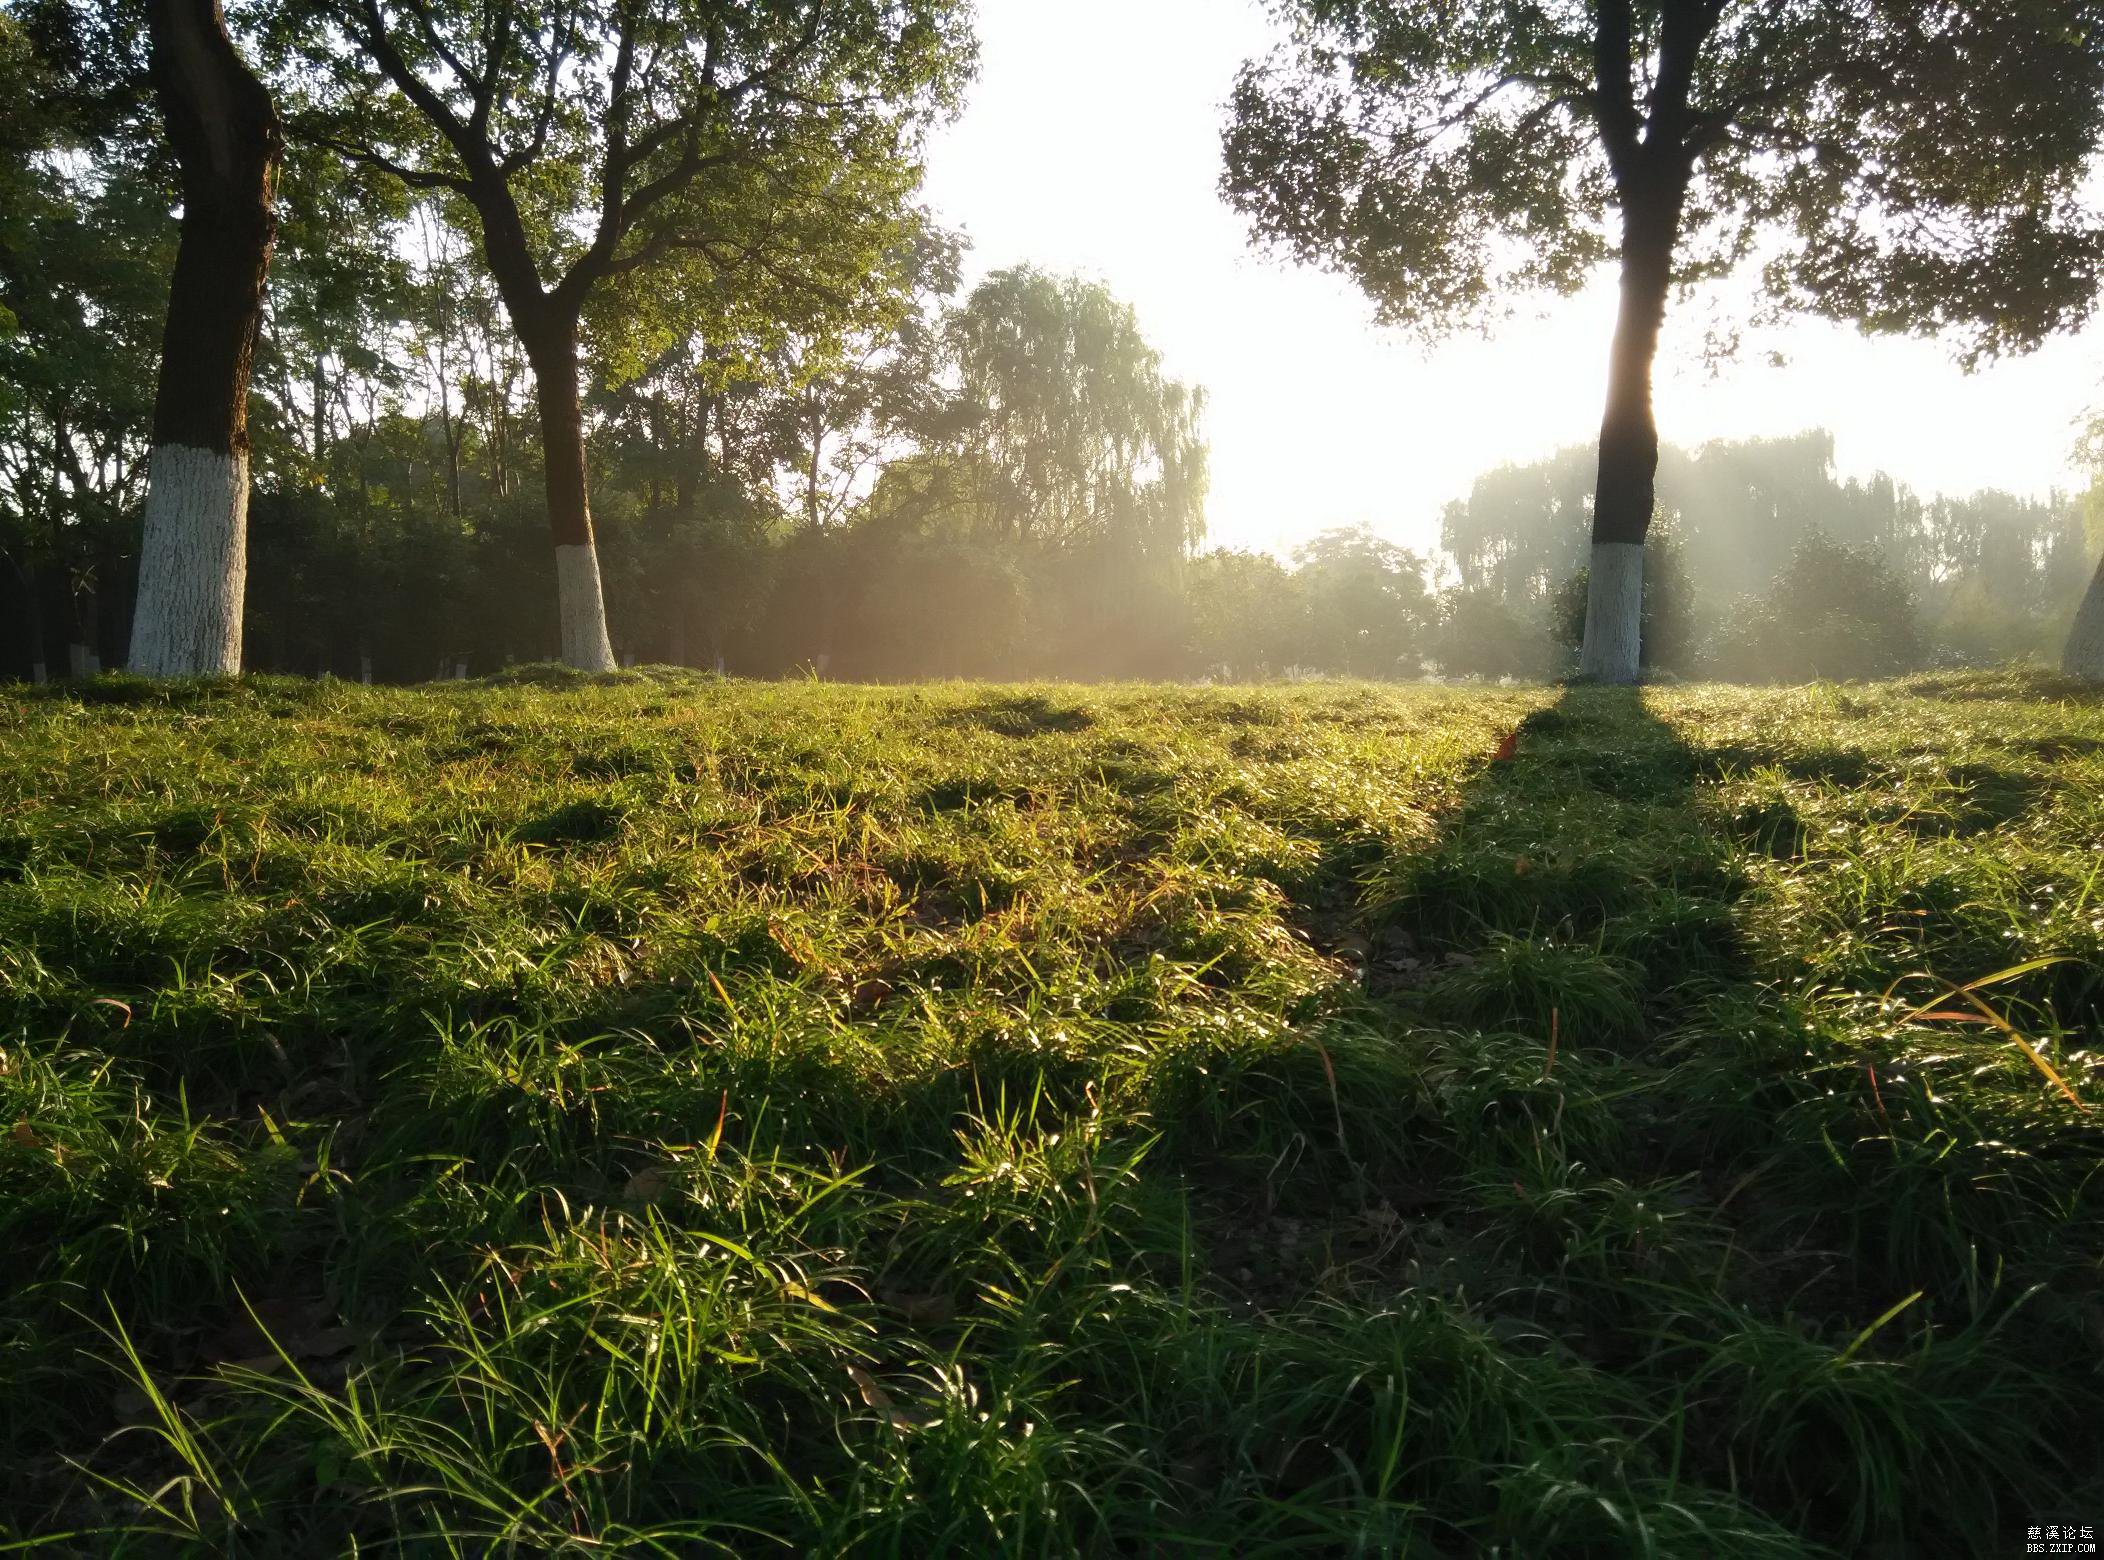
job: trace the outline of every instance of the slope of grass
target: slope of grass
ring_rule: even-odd
[[[1952,1555],[2010,1552],[2026,1522],[2099,1511],[2104,1166],[2104,709],[2089,695],[2020,675],[1774,691],[742,687],[676,674],[538,675],[397,693],[294,682],[0,692],[0,1415],[0,1534],[60,1552],[185,1553]]]

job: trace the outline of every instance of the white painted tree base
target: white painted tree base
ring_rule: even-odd
[[[563,661],[569,667],[590,672],[605,672],[617,669],[606,625],[601,577],[593,544],[556,546],[556,555]]]
[[[245,452],[225,453],[168,443],[151,451],[137,602],[129,658],[131,671],[150,677],[238,675],[241,665],[248,495],[248,460]]]
[[[1643,544],[1602,542],[1593,544],[1590,558],[1587,614],[1580,666],[1580,676],[1599,682],[1625,684],[1637,682],[1640,667],[1643,584]]]
[[[2095,681],[2104,681],[2104,561],[2100,561],[2098,569],[2079,607],[2066,643],[2063,656],[2063,669],[2070,674]]]

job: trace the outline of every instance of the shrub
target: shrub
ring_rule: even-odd
[[[1890,566],[1872,550],[1841,545],[1816,531],[1800,540],[1786,569],[1764,595],[1744,599],[1711,639],[1705,659],[1706,670],[1719,677],[1742,681],[1868,678],[1899,674],[1922,665],[1924,645],[1911,592]]]

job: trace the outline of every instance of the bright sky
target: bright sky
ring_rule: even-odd
[[[1489,340],[1464,336],[1428,354],[1411,338],[1374,329],[1366,301],[1347,281],[1252,252],[1242,222],[1217,197],[1221,109],[1240,61],[1267,49],[1274,33],[1256,0],[980,0],[982,72],[965,115],[932,148],[926,195],[937,213],[973,240],[967,279],[1020,261],[1099,278],[1130,303],[1172,372],[1209,390],[1213,478],[1209,515],[1213,543],[1285,552],[1327,526],[1365,522],[1407,546],[1436,545],[1439,510],[1482,470],[1590,439],[1596,429],[1614,301],[1611,277],[1576,299],[1531,303]],[[1816,322],[1755,342],[1716,379],[1699,359],[1707,319],[1693,308],[1669,319],[1657,384],[1662,438],[1677,444],[1832,427],[1844,476],[1885,469],[1925,493],[1997,486],[2024,494],[2077,485],[2068,457],[2075,417],[2104,400],[2104,329],[1967,377],[1935,343],[1869,338]],[[1785,368],[1767,366],[1770,345],[1789,356]]]

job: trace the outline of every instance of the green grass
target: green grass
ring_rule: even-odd
[[[1776,691],[851,687],[537,674],[392,693],[324,683],[0,691],[0,1448],[0,1537],[59,1553],[1974,1556],[2012,1551],[2024,1525],[2104,1511],[2104,1272],[2104,704],[2025,674]],[[2037,1058],[1949,988],[2017,969],[1973,993]]]

